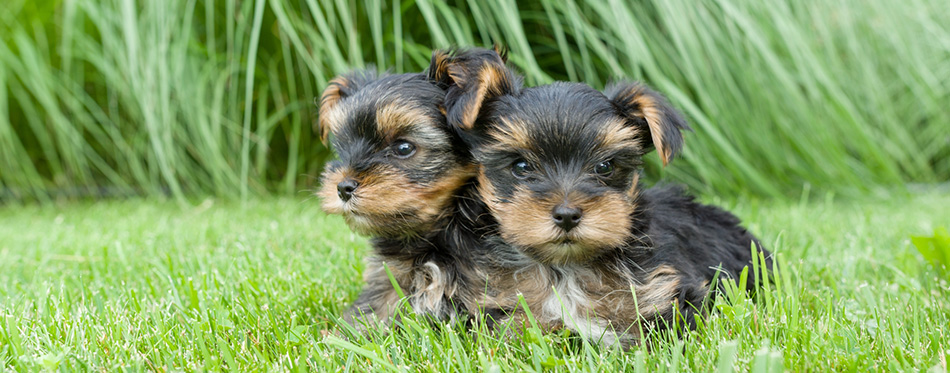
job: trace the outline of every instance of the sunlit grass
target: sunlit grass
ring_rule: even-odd
[[[15,371],[64,368],[112,371],[122,367],[153,370],[232,369],[398,369],[447,371],[540,369],[615,371],[625,367],[641,371],[715,370],[792,371],[855,371],[945,368],[950,320],[950,287],[944,271],[933,270],[910,243],[910,236],[927,235],[950,220],[950,195],[929,193],[913,196],[898,194],[886,199],[835,202],[830,197],[797,204],[750,199],[717,201],[738,213],[783,263],[769,291],[761,291],[751,298],[738,290],[720,299],[714,312],[697,331],[680,340],[658,335],[651,351],[643,348],[627,352],[586,344],[562,334],[544,334],[530,329],[523,341],[510,341],[481,331],[474,335],[459,328],[432,327],[410,316],[392,331],[378,330],[359,337],[336,324],[336,317],[359,291],[361,262],[369,250],[365,240],[349,232],[338,217],[323,217],[313,200],[250,200],[246,205],[208,201],[184,210],[178,204],[130,201],[0,209],[0,365]]]

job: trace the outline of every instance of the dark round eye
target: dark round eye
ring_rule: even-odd
[[[519,179],[526,179],[533,170],[527,162],[523,160],[519,160],[512,164],[511,170],[514,176]]]
[[[395,155],[400,158],[407,158],[411,156],[416,152],[416,148],[413,144],[406,141],[399,141],[392,145],[392,150]]]
[[[598,164],[594,167],[594,171],[597,175],[602,177],[606,177],[612,174],[614,168],[611,161],[605,161]]]

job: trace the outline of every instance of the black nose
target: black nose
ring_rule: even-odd
[[[552,213],[554,223],[566,231],[569,231],[578,225],[581,219],[582,213],[580,209],[561,204],[561,205],[556,206]]]
[[[340,198],[345,202],[351,199],[355,191],[359,184],[354,180],[350,178],[346,178],[337,185],[339,199]]]

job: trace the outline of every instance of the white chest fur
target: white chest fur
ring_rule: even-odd
[[[549,277],[552,281],[552,292],[542,303],[541,316],[549,321],[559,321],[564,325],[584,338],[593,342],[598,342],[608,345],[615,345],[621,338],[611,326],[608,321],[594,314],[591,306],[594,300],[586,290],[592,281],[601,281],[598,277],[585,268],[559,267],[555,269],[549,269]]]

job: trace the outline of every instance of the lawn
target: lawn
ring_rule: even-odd
[[[411,318],[390,332],[354,337],[336,325],[335,316],[358,294],[362,259],[367,255],[367,240],[350,232],[339,218],[322,215],[315,200],[267,199],[241,203],[208,200],[183,210],[179,204],[134,200],[0,208],[0,367],[16,370],[114,370],[125,367],[137,370],[199,370],[380,369],[440,371],[573,369],[610,370],[621,364],[647,371],[684,370],[844,370],[849,371],[945,368],[950,346],[950,289],[947,274],[928,265],[910,242],[913,235],[932,235],[935,228],[950,225],[950,193],[932,191],[915,193],[882,193],[876,198],[841,201],[830,196],[801,203],[752,200],[710,201],[734,210],[783,262],[774,286],[750,299],[741,293],[719,298],[715,311],[699,330],[680,339],[657,339],[652,348],[624,352],[588,345],[559,334],[529,333],[523,342],[504,341],[484,332],[475,337],[457,328],[425,325]]]

